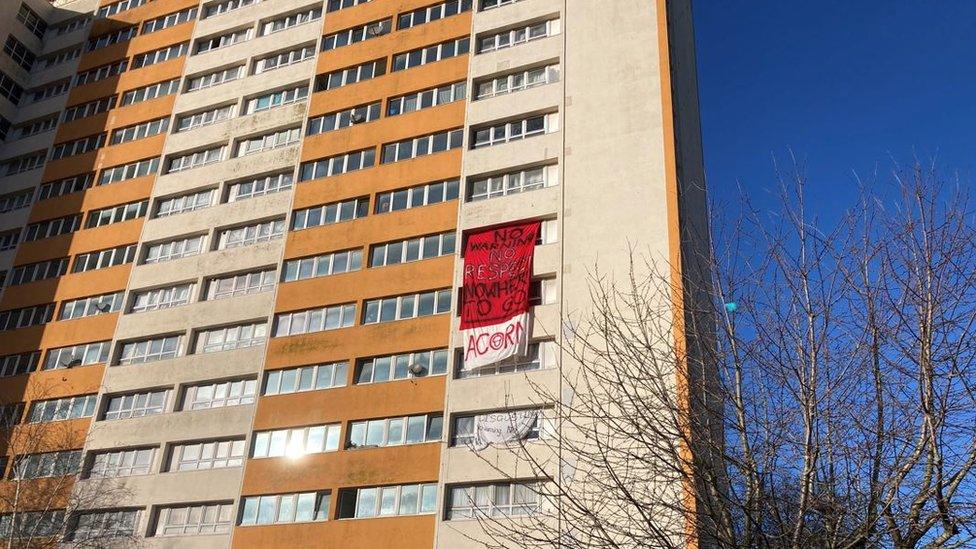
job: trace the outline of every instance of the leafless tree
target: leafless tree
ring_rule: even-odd
[[[799,168],[780,178],[780,208],[772,216],[753,209],[711,236],[716,243],[707,254],[708,277],[686,272],[679,278],[660,261],[635,253],[629,281],[614,281],[595,272],[591,278],[592,307],[564,339],[559,385],[534,384],[538,405],[550,405],[561,435],[485,450],[486,462],[495,463],[500,452],[514,455],[504,463],[518,463],[519,476],[548,479],[537,486],[543,502],[538,511],[518,518],[481,515],[483,535],[473,536],[489,547],[645,548],[670,547],[769,548],[972,547],[976,540],[976,219],[963,184],[940,176],[934,168],[915,164],[875,190],[864,186],[860,201],[827,230],[806,204],[806,180]],[[673,295],[699,295],[676,311]]]
[[[136,537],[128,534],[102,536],[105,531],[123,532],[126,525],[113,523],[113,515],[99,522],[100,528],[78,528],[78,518],[86,512],[96,512],[117,506],[128,493],[125,486],[111,479],[88,479],[78,482],[82,467],[82,450],[87,438],[87,425],[70,419],[70,408],[53,409],[47,421],[34,421],[21,402],[9,402],[0,406],[0,444],[9,460],[6,478],[0,480],[0,539],[6,549],[21,548],[42,549],[60,547],[66,540],[73,547],[97,549],[113,547],[132,547],[136,545]],[[54,393],[52,384],[32,380],[25,391],[24,400],[30,402],[48,400]]]

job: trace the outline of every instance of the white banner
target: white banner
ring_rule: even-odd
[[[475,435],[470,445],[475,450],[481,450],[493,444],[503,444],[524,439],[540,417],[540,410],[522,410],[517,411],[494,413],[476,416],[474,425]]]
[[[467,329],[462,331],[465,347],[463,365],[463,370],[471,370],[491,365],[510,357],[527,354],[528,348],[530,321],[530,314],[526,312],[515,316],[505,322],[493,325]]]

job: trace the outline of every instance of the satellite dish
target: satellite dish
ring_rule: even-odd
[[[96,303],[95,306],[97,310],[104,313],[109,311],[111,307],[111,303]]]
[[[423,375],[426,371],[426,367],[419,363],[414,362],[410,365],[408,369],[410,373],[414,375],[414,376],[418,376]]]
[[[374,37],[379,35],[383,33],[383,24],[374,24],[368,26],[366,31],[368,35]]]
[[[78,357],[73,357],[68,361],[63,361],[65,360],[60,361],[61,365],[67,368],[71,368],[76,366],[80,366],[82,363],[82,358]]]
[[[353,124],[357,124],[365,121],[366,117],[361,113],[357,112],[353,112],[351,116],[351,121]]]

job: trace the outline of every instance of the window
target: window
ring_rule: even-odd
[[[558,167],[554,165],[530,168],[482,178],[475,178],[469,181],[467,201],[477,201],[500,197],[555,185],[558,180]]]
[[[66,108],[64,112],[63,119],[65,123],[106,112],[115,107],[116,97],[114,96],[98,99],[74,106]]]
[[[149,474],[152,465],[155,452],[155,448],[139,448],[133,449],[118,450],[99,452],[94,454],[87,477],[94,478],[109,478],[124,477]]]
[[[250,347],[264,344],[267,338],[267,324],[263,322],[250,323],[225,327],[205,329],[198,332],[196,342],[195,353],[200,354],[224,351]]]
[[[284,261],[283,282],[287,282],[356,271],[361,268],[362,258],[362,250],[358,249],[330,253],[321,255]]]
[[[124,365],[146,363],[175,358],[181,355],[183,335],[171,335],[169,336],[160,336],[121,343],[119,356],[117,364]]]
[[[214,197],[216,193],[216,189],[206,189],[206,190],[160,199],[156,202],[156,212],[154,217],[158,218],[185,213],[209,207],[212,205]]]
[[[265,242],[275,240],[281,238],[285,231],[285,223],[284,219],[277,219],[239,227],[226,229],[220,231],[218,237],[217,250],[222,250],[246,246],[261,242]]]
[[[348,448],[384,447],[440,441],[442,437],[443,418],[440,414],[434,415],[419,415],[350,422]]]
[[[21,42],[12,35],[9,34],[3,48],[4,52],[16,63],[26,71],[30,71],[36,59],[36,54],[30,50]]]
[[[477,53],[481,54],[514,46],[520,44],[558,34],[560,30],[560,23],[559,19],[553,19],[492,34],[480,36],[477,40]]]
[[[314,135],[328,132],[352,126],[358,124],[374,121],[380,119],[380,102],[376,102],[371,104],[335,112],[322,116],[310,118],[308,122],[307,135]]]
[[[322,42],[322,51],[328,51],[388,34],[391,30],[391,19],[386,19],[365,24],[324,36]]]
[[[496,124],[486,127],[475,128],[472,133],[472,139],[471,148],[474,149],[501,144],[553,132],[558,130],[558,113],[553,113],[534,116]]]
[[[450,487],[446,516],[447,520],[468,519],[483,517],[504,517],[532,515],[538,511],[540,506],[540,496],[533,481],[517,481],[488,484],[458,485]]]
[[[10,377],[20,375],[34,371],[39,361],[40,351],[24,353],[0,356],[0,377]]]
[[[203,384],[193,385],[186,387],[181,410],[194,410],[253,404],[255,400],[257,381],[253,379],[239,379]]]
[[[15,126],[13,128],[9,135],[9,141],[12,141],[51,131],[57,127],[58,115],[44,118]]]
[[[50,159],[55,160],[87,153],[99,148],[104,144],[106,135],[104,133],[54,145]]]
[[[260,58],[255,63],[253,73],[258,74],[302,62],[311,59],[315,56],[315,45],[305,46]]]
[[[289,104],[295,103],[306,100],[308,96],[309,87],[304,85],[269,93],[246,100],[244,114],[250,114]]]
[[[103,80],[120,74],[126,71],[128,63],[127,59],[121,61],[87,70],[79,73],[75,77],[75,86],[79,86]]]
[[[300,181],[334,176],[371,167],[375,164],[375,150],[371,148],[313,161],[302,163],[300,169]]]
[[[169,124],[169,117],[153,120],[115,130],[112,135],[110,143],[114,145],[145,138],[161,134],[167,131]]]
[[[145,258],[143,264],[155,263],[187,257],[199,254],[204,251],[204,246],[205,234],[196,236],[179,239],[148,245]]]
[[[0,71],[0,96],[2,96],[15,105],[19,103],[22,97],[24,90],[22,86],[18,84],[15,80],[4,72]]]
[[[244,7],[260,3],[263,0],[224,0],[205,5],[202,18],[207,18],[231,12]]]
[[[105,185],[154,174],[158,171],[159,163],[159,158],[153,158],[113,167],[107,168],[102,171],[97,185]]]
[[[239,157],[296,144],[301,138],[301,127],[296,127],[258,136],[244,139],[238,141],[237,156]]]
[[[369,2],[371,0],[328,0],[326,11],[328,12],[332,12],[347,8],[352,7]]]
[[[131,203],[89,212],[85,227],[87,229],[93,228],[130,220],[140,218],[146,215],[148,208],[148,200]]]
[[[233,502],[194,504],[189,505],[159,508],[157,516],[155,536],[164,537],[171,536],[204,535],[229,532],[233,523]]]
[[[58,535],[64,523],[64,510],[53,510],[51,511],[21,511],[16,513],[0,515],[0,538],[4,539],[37,537],[50,537]]]
[[[206,470],[230,467],[238,467],[243,464],[245,449],[245,439],[241,438],[192,442],[174,445],[171,451],[168,471]]]
[[[59,51],[53,52],[38,58],[32,70],[36,73],[51,67],[59,65],[75,59],[81,55],[82,47],[71,47]]]
[[[132,37],[136,36],[138,27],[136,25],[126,28],[97,36],[89,39],[87,45],[88,51],[92,51],[130,40]]]
[[[174,79],[158,83],[124,92],[122,96],[121,106],[126,106],[176,93],[179,88],[180,78]]]
[[[336,202],[301,210],[297,210],[293,213],[291,230],[299,230],[346,221],[357,219],[368,215],[369,207],[368,198],[358,198],[341,202]]]
[[[27,421],[32,423],[58,421],[90,417],[94,414],[97,397],[95,394],[89,394],[49,400],[36,401],[31,406]]]
[[[368,300],[364,303],[363,324],[370,324],[408,319],[450,312],[451,308],[451,289],[444,289],[413,294]]]
[[[383,145],[381,163],[391,163],[462,147],[463,139],[463,129],[455,129]]]
[[[28,30],[38,38],[42,38],[47,28],[46,22],[33,10],[25,3],[22,2],[17,12],[16,19],[22,23]]]
[[[71,79],[70,78],[27,90],[28,100],[29,103],[34,103],[42,101],[65,94],[69,90],[71,83]]]
[[[545,416],[544,410],[535,410],[499,411],[480,414],[462,415],[455,415],[452,419],[452,425],[450,441],[451,446],[461,446],[476,445],[479,437],[479,430],[484,428],[485,419],[492,418],[488,424],[493,430],[499,427],[495,420],[501,417],[501,422],[508,423],[508,433],[513,441],[527,441],[536,440],[543,436],[548,436],[554,432],[553,427]]]
[[[477,81],[474,85],[475,91],[475,99],[479,100],[516,92],[547,84],[558,82],[560,77],[560,67],[558,63],[520,71]]]
[[[235,114],[236,108],[235,104],[216,107],[206,110],[177,117],[175,128],[175,132],[187,131],[196,128],[220,122],[232,118]]]
[[[458,377],[462,378],[532,371],[544,368],[550,368],[555,366],[558,349],[553,341],[543,341],[530,343],[526,354],[513,356],[486,367],[473,370],[464,370],[460,368],[462,362],[460,358],[456,361]]]
[[[387,116],[394,116],[466,99],[466,83],[463,81],[402,96],[390,98],[387,103]]]
[[[136,244],[130,244],[108,249],[80,254],[76,256],[74,264],[72,268],[72,273],[76,273],[105,268],[131,263],[134,259],[136,254]]]
[[[260,36],[264,36],[291,28],[309,22],[320,19],[322,15],[322,8],[315,7],[295,13],[266,22],[261,25],[261,29]]]
[[[386,61],[385,58],[338,70],[317,77],[316,82],[316,91],[323,91],[330,90],[368,80],[384,75],[386,71]]]
[[[15,228],[14,230],[4,232],[0,232],[0,251],[10,250],[16,247],[19,240],[20,230]]]
[[[331,363],[276,370],[267,372],[264,386],[263,395],[268,396],[333,388],[346,386],[347,372],[347,362],[335,362]]]
[[[429,375],[441,375],[446,374],[448,368],[449,352],[446,348],[436,350],[422,351],[369,358],[359,361],[355,378],[355,384],[364,384],[385,382]],[[412,367],[419,373],[411,372]]]
[[[241,65],[193,77],[187,78],[186,91],[190,92],[215,86],[239,79],[244,76],[244,66]]]
[[[160,414],[165,412],[166,405],[170,392],[167,388],[159,390],[113,396],[108,396],[106,408],[102,418],[107,421],[136,418]]]
[[[189,48],[189,42],[184,42],[137,55],[132,59],[132,70],[153,65],[181,57],[188,54]]]
[[[375,245],[370,249],[370,267],[374,268],[455,254],[456,233],[453,231],[443,233],[404,240]]]
[[[289,172],[262,176],[252,179],[236,182],[229,185],[228,197],[227,201],[232,202],[278,192],[290,189],[293,183],[293,174]]]
[[[94,180],[94,174],[89,173],[83,175],[75,176],[42,184],[39,189],[38,196],[38,200],[42,200],[82,191],[91,187]]]
[[[100,539],[129,537],[134,536],[139,517],[139,510],[133,509],[124,509],[120,510],[108,510],[82,513],[73,518],[73,526],[67,537],[70,541],[79,541]]]
[[[256,458],[279,457],[287,456],[291,458],[297,458],[308,454],[335,451],[339,448],[341,424],[332,424],[259,432],[255,432],[251,457]]]
[[[116,312],[121,309],[123,299],[124,291],[119,291],[100,295],[63,302],[58,320],[68,320],[108,313]]]
[[[195,285],[194,283],[185,283],[159,288],[133,292],[132,304],[129,310],[130,313],[134,313],[158,310],[176,307],[188,304],[191,300]]]
[[[446,201],[457,199],[459,191],[459,180],[450,180],[442,182],[433,183],[377,194],[375,213],[385,213],[440,203]]]
[[[63,451],[24,455],[15,457],[10,476],[15,479],[31,479],[53,477],[62,477],[75,474],[80,470],[82,450]]]
[[[271,524],[296,523],[328,520],[331,491],[315,492],[295,493],[275,495],[249,496],[242,498],[241,510],[240,526]]]
[[[111,345],[111,341],[99,341],[52,349],[48,350],[42,366],[42,370],[50,370],[68,368],[108,362],[109,353]]]
[[[185,23],[196,18],[197,12],[197,7],[192,7],[180,11],[155,18],[144,22],[141,33],[146,34],[154,32],[181,24]]]
[[[208,282],[206,300],[215,300],[253,294],[272,290],[276,283],[276,270],[272,268],[263,270],[213,278]]]
[[[0,141],[6,140],[11,126],[11,122],[6,118],[0,115]]]
[[[47,157],[47,152],[46,151],[40,151],[6,160],[0,167],[3,176],[7,176],[25,172],[37,169],[43,166]]]
[[[4,195],[0,195],[0,213],[5,213],[24,208],[30,205],[33,198],[33,188],[25,191],[21,191]]]
[[[424,483],[406,485],[362,488],[341,490],[339,497],[337,518],[341,519],[423,514],[436,512],[437,502],[437,483]]]
[[[253,28],[249,27],[242,29],[236,30],[225,34],[199,40],[196,43],[196,55],[226,47],[249,40],[252,36]]]
[[[147,2],[152,0],[122,0],[100,7],[95,16],[97,18],[106,18],[121,12],[126,11],[143,5]]]
[[[54,303],[51,304],[39,305],[8,310],[4,311],[0,311],[0,331],[12,330],[44,324],[52,320],[54,311]]]
[[[355,304],[349,304],[330,306],[287,313],[280,313],[276,315],[276,319],[274,337],[279,337],[331,330],[353,326],[355,321]]]
[[[224,151],[226,147],[221,145],[216,147],[175,156],[169,158],[166,173],[174,173],[186,170],[200,167],[218,162],[223,159]]]
[[[86,15],[84,16],[79,16],[57,25],[52,29],[57,36],[61,36],[68,33],[87,27],[91,21],[91,18]]]
[[[452,16],[471,10],[472,6],[472,0],[450,0],[432,6],[421,8],[405,13],[399,15],[397,29],[405,29],[424,24],[437,20]]]
[[[454,57],[467,54],[469,50],[469,38],[465,37],[394,55],[392,65],[391,72],[395,72]]]

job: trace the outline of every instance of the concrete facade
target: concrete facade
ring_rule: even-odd
[[[149,547],[475,547],[479,521],[451,519],[449,495],[453,486],[486,485],[525,477],[526,467],[498,448],[479,453],[450,443],[456,417],[537,406],[533,385],[559,389],[561,374],[575,366],[559,350],[566,320],[588,309],[588,274],[595,265],[615,279],[626,276],[632,246],[680,266],[686,249],[698,246],[705,208],[688,2],[547,0],[124,0],[24,1],[49,27],[39,38],[14,16],[0,19],[0,40],[13,35],[39,57],[80,48],[66,61],[29,72],[0,52],[0,71],[28,91],[72,78],[68,91],[37,102],[0,98],[0,117],[12,126],[0,147],[0,164],[43,150],[45,166],[9,175],[0,166],[0,198],[34,189],[29,201],[0,214],[0,312],[55,303],[53,319],[0,332],[0,358],[38,351],[40,364],[29,371],[0,371],[0,396],[6,404],[97,393],[95,412],[70,423],[83,441],[78,491],[93,485],[102,454],[153,450],[148,466],[113,480],[126,494],[98,507],[138,511],[132,533]],[[532,342],[541,345],[538,360],[514,373],[460,377],[455,360],[462,343],[456,301],[464,263],[460,251],[468,231],[523,220],[543,220],[545,236],[536,248],[533,276],[544,294],[533,312]],[[365,321],[368,301],[450,290],[452,309],[386,323]],[[447,233],[455,235],[456,247],[433,258],[374,267],[370,255],[376,245]],[[352,445],[355,424],[426,416],[425,436],[410,443]],[[241,440],[244,450],[223,466],[173,471],[184,445],[212,445]],[[476,200],[473,181],[541,168],[543,187]],[[541,116],[546,126],[537,136],[475,148],[474,133],[484,127]],[[383,161],[388,144],[459,130],[463,143],[444,151]],[[390,111],[392,99],[464,83],[464,93],[406,112]],[[480,98],[478,88],[486,81],[544,68],[545,82]],[[414,362],[447,356],[446,362],[428,362],[424,373],[379,379],[370,365],[392,355]],[[112,293],[122,295],[120,308],[63,317],[65,302]],[[60,348],[106,342],[104,358],[43,366]],[[371,150],[373,162],[310,178],[312,164]],[[376,104],[375,114],[316,133],[309,128],[320,117]],[[81,215],[78,229],[24,242],[32,224]],[[293,263],[353,252],[361,258],[356,269],[339,263],[308,274]],[[104,132],[106,141],[92,150],[53,159],[52,147]],[[380,208],[394,191],[427,188],[426,203],[391,210]],[[482,52],[482,39],[531,27],[545,34]],[[91,222],[97,210],[145,201],[141,215]],[[64,271],[21,281],[23,266],[68,258]],[[117,143],[116,131],[165,119],[166,130]],[[239,154],[242,141],[297,130],[285,143],[269,141],[257,152]],[[121,73],[79,84],[74,75],[125,61]],[[398,505],[366,511],[373,488],[396,494]],[[313,215],[336,216],[336,203],[368,202],[357,214],[306,223]],[[179,54],[136,68],[137,58],[183,44]],[[258,70],[263,59],[311,48],[274,69]],[[42,132],[21,137],[21,127],[56,115],[58,121]],[[197,88],[200,78],[238,67],[237,77]],[[145,23],[187,10],[189,17],[148,30]],[[232,385],[251,389],[233,400],[209,393]],[[406,494],[413,490],[436,498],[411,510]],[[166,392],[158,404],[139,407],[137,395]],[[226,509],[178,518],[171,508]],[[338,438],[314,447],[312,432],[336,432]],[[115,44],[98,40],[131,27],[137,30]],[[325,48],[332,35],[355,36],[353,43]],[[275,97],[255,110],[258,98],[299,88],[303,93]],[[180,198],[208,192],[210,201],[189,206]],[[366,77],[360,68],[376,61],[384,69]],[[254,232],[258,225],[278,222],[275,234]],[[201,116],[221,108],[230,115],[209,121]],[[444,188],[458,188],[458,196],[431,197]],[[239,39],[208,51],[220,36]],[[261,185],[288,180],[279,188],[253,191]],[[88,186],[59,182],[89,176]],[[3,250],[5,233],[19,235]],[[182,130],[183,118],[202,121]],[[23,456],[7,447],[11,463]],[[338,319],[343,306],[355,317]],[[283,389],[291,375],[297,390]],[[684,178],[698,186],[678,188]]]

